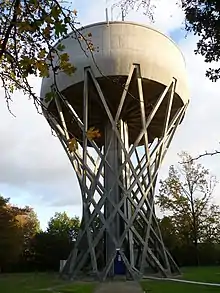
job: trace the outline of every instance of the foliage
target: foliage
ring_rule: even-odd
[[[13,211],[9,208],[8,207],[8,203],[9,199],[4,199],[4,198],[0,196],[0,271],[3,270],[3,271],[12,263],[16,262],[19,258],[20,254],[22,250],[22,232],[20,228],[19,230],[18,223],[18,222],[14,216]]]
[[[62,71],[67,74],[71,74],[75,71],[75,67],[70,63],[68,54],[64,52],[65,47],[60,43],[55,49],[54,44],[59,40],[66,37],[70,28],[75,34],[76,39],[82,37],[75,27],[76,23],[77,11],[71,9],[71,2],[66,1],[48,0],[9,0],[0,2],[0,78],[5,92],[5,96],[8,101],[16,89],[22,90],[27,94],[39,102],[38,98],[33,91],[28,78],[32,76],[48,77],[50,71],[55,77],[58,72]],[[55,57],[58,62],[52,64]]]
[[[34,256],[33,250],[32,252],[31,249],[31,242],[35,235],[40,232],[40,224],[36,214],[33,209],[29,207],[25,207],[24,209],[19,209],[22,211],[19,216],[16,217],[19,222],[20,227],[22,231],[22,238],[23,236],[22,243],[23,243],[22,254],[20,258],[19,266],[23,266],[24,268],[33,260]]]
[[[91,127],[87,130],[86,135],[86,137],[90,140],[92,140],[97,139],[101,137],[101,134],[98,128],[97,130],[95,127]],[[76,138],[74,137],[68,140],[68,148],[70,152],[71,153],[75,153],[78,149],[78,143]]]
[[[9,203],[9,199],[5,199],[0,196],[0,271],[9,272],[7,271],[42,270],[59,270],[59,261],[62,259],[66,259],[73,248],[80,226],[80,221],[78,217],[69,218],[66,213],[55,213],[54,217],[51,218],[48,224],[48,228],[46,232],[40,231],[39,222],[35,213],[32,208],[28,207],[22,208],[13,205]]]
[[[33,252],[34,257],[33,262],[33,266],[39,270],[48,270],[59,271],[59,262],[63,259],[67,259],[70,253],[73,248],[79,230],[80,222],[78,217],[69,218],[65,212],[62,213],[55,213],[54,217],[52,217],[48,223],[48,227],[46,232],[41,232],[35,235],[31,243],[31,249]]]
[[[190,243],[180,240],[185,238],[186,234],[181,235],[181,229],[179,232],[176,228],[175,223],[172,216],[165,216],[161,219],[159,219],[159,224],[163,240],[166,247],[171,254],[175,261],[180,267],[185,266],[194,266],[197,262],[197,256],[200,265],[215,265],[220,263],[220,247],[219,243],[216,243],[216,239],[218,241],[219,236],[217,236],[215,240],[214,237],[212,242],[205,240],[197,245],[197,254],[195,251],[194,246]],[[183,229],[182,233],[186,232]]]
[[[96,130],[95,127],[90,127],[87,132],[86,134],[88,139],[93,140],[97,138],[100,138],[101,136],[100,132],[97,128]]]
[[[28,259],[32,257],[30,251],[30,243],[33,238],[38,231],[39,233],[39,222],[35,213],[30,207],[20,208],[9,203],[9,199],[5,199],[2,197],[0,197],[0,259],[0,265],[3,270],[11,270],[15,269],[15,265],[16,263],[20,269],[21,265],[29,260]]]
[[[162,219],[158,219],[159,223],[160,230],[163,237],[163,240],[167,248],[168,246],[169,250],[169,251],[173,251],[175,248],[175,247],[180,245],[179,240],[180,240],[177,234],[177,232],[174,226],[173,220],[172,217],[166,216],[165,215]]]
[[[70,139],[69,139],[68,143],[68,147],[70,152],[73,153],[78,149],[78,143],[75,137]]]
[[[33,253],[33,258],[30,264],[30,269],[34,269],[40,271],[59,271],[59,266],[60,260],[67,258],[73,248],[73,244],[66,235],[58,234],[53,234],[46,232],[41,232],[36,234],[31,243],[31,250]]]
[[[79,231],[80,223],[79,217],[69,218],[65,211],[62,213],[55,213],[54,217],[51,218],[48,224],[47,232],[50,234],[54,235],[67,236],[70,240],[71,241],[75,241]]]
[[[173,166],[170,167],[168,178],[160,182],[159,194],[157,198],[157,202],[162,211],[169,214],[169,220],[166,226],[171,230],[176,231],[171,233],[172,237],[174,237],[177,245],[184,245],[194,247],[196,255],[198,252],[198,243],[205,242],[214,243],[220,241],[219,235],[220,229],[220,211],[219,206],[214,205],[211,201],[211,197],[216,183],[216,178],[210,175],[208,170],[199,164],[196,164],[187,153],[182,153],[181,156],[182,162],[179,170]],[[196,262],[199,261],[197,256]]]
[[[182,0],[182,7],[185,13],[186,19],[186,30],[195,34],[199,36],[199,40],[197,44],[197,48],[195,51],[196,54],[200,54],[205,57],[205,62],[209,63],[212,62],[218,62],[220,59],[220,48],[219,44],[220,40],[220,2],[216,0]],[[209,68],[206,73],[207,77],[208,77],[213,81],[217,81],[220,77],[220,68],[218,67],[216,68]]]

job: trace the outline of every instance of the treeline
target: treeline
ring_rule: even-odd
[[[158,219],[161,232],[166,246],[176,261],[179,266],[200,265],[215,265],[220,264],[220,207],[212,201],[213,192],[217,183],[215,176],[211,175],[209,171],[195,161],[186,153],[181,153],[181,161],[178,167],[170,166],[168,177],[160,182],[159,190],[155,200],[158,206],[163,214],[163,218]],[[41,231],[38,219],[34,211],[30,207],[20,208],[16,207],[9,203],[9,200],[0,196],[0,271],[5,272],[28,271],[59,271],[59,260],[66,259],[73,248],[80,228],[80,221],[78,217],[69,218],[66,213],[57,213],[50,219],[46,231]],[[96,223],[96,229],[99,229],[99,223]]]
[[[69,218],[66,213],[56,213],[50,220],[47,228],[45,232],[40,230],[40,226],[35,212],[29,207],[19,208],[9,203],[9,199],[5,199],[0,196],[0,272],[38,271],[59,271],[59,260],[67,258],[72,248],[79,230],[80,222],[78,217]]]

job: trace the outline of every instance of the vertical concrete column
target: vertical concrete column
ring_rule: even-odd
[[[118,142],[117,137],[110,123],[107,123],[105,130],[105,146],[104,144],[105,151],[105,155],[108,148],[108,152],[106,158],[107,163],[105,163],[104,171],[105,173],[104,180],[104,184],[105,188],[108,193],[108,196],[105,204],[105,208],[104,213],[106,219],[113,213],[115,209],[110,202],[108,198],[117,205],[120,200],[120,189],[116,180],[116,178],[118,175],[120,162],[119,161],[120,155],[119,146]],[[110,258],[112,254],[117,248],[112,240],[113,236],[116,240],[119,240],[120,234],[120,218],[119,214],[116,214],[113,220],[110,224],[110,228],[111,234],[106,233],[105,240],[105,246],[106,264]],[[114,276],[114,261],[109,272],[109,276]]]

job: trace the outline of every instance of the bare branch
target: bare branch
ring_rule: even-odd
[[[206,156],[210,156],[219,155],[220,153],[220,151],[216,150],[212,152],[207,152],[206,150],[206,152],[202,154],[197,156],[197,157],[192,158],[188,161],[178,162],[180,164],[184,164],[192,162]]]

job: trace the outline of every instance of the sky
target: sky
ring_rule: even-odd
[[[82,211],[80,190],[73,170],[64,151],[57,138],[52,135],[50,128],[43,116],[37,113],[32,101],[20,92],[16,93],[10,106],[12,111],[17,117],[10,115],[5,102],[3,92],[0,88],[0,194],[11,199],[12,203],[21,206],[29,205],[36,211],[42,228],[46,228],[48,220],[57,212],[66,211],[69,216],[80,215]],[[213,83],[205,77],[205,71],[209,65],[204,63],[203,57],[193,54],[196,47],[197,37],[185,33],[183,24],[184,18],[183,12],[176,4],[177,0],[154,0],[156,5],[154,12],[154,24],[145,16],[142,11],[129,13],[125,20],[134,21],[153,26],[171,37],[179,46],[185,57],[189,81],[191,101],[183,122],[177,131],[160,171],[160,178],[165,178],[168,173],[168,169],[171,164],[177,164],[179,160],[177,153],[187,151],[193,156],[209,151],[220,149],[219,142],[220,115],[219,82]],[[78,19],[83,26],[94,22],[105,21],[105,9],[107,5],[109,12],[109,19],[121,20],[120,14],[115,8],[111,16],[111,6],[113,1],[98,0],[94,1],[88,0],[74,0],[73,5],[78,12]],[[220,156],[206,157],[199,161],[220,179]],[[41,80],[34,77],[31,81],[37,94],[40,90]],[[220,204],[220,185],[217,185],[214,194],[215,201]]]

